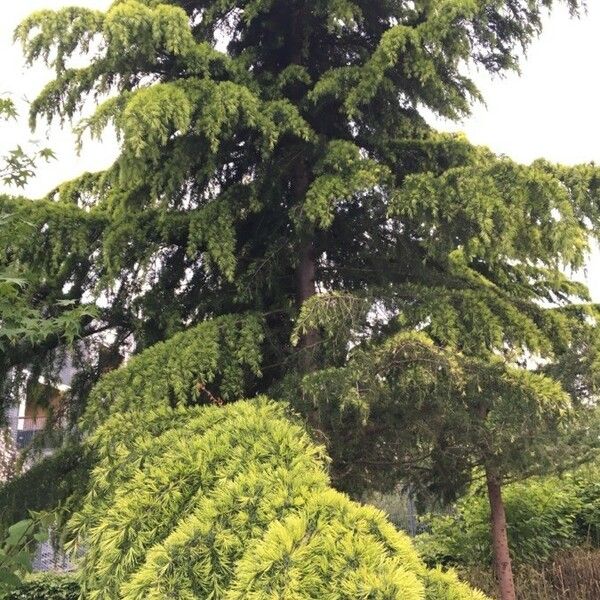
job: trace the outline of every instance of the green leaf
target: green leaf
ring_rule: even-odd
[[[24,540],[26,535],[30,530],[33,524],[33,519],[24,519],[12,525],[8,529],[9,535],[6,542],[9,546],[16,546],[20,544]]]
[[[21,580],[15,573],[8,569],[0,565],[0,590],[5,589],[10,589],[18,586],[21,584]]]

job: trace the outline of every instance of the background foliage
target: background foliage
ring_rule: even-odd
[[[559,552],[577,546],[600,546],[600,484],[598,466],[584,468],[560,477],[536,478],[506,486],[504,496],[512,558],[517,563],[534,565],[546,562]],[[480,566],[491,563],[491,548],[489,534],[489,508],[485,498],[480,494],[472,494],[460,500],[452,514],[447,516],[434,516],[427,520],[430,531],[417,537],[417,545],[426,561],[435,564]]]
[[[3,597],[4,600],[77,600],[81,597],[78,583],[73,575],[63,574],[45,573],[29,576],[23,581],[21,585]]]
[[[82,453],[80,448],[76,446],[61,448],[51,456],[38,462],[18,477],[0,486],[0,505],[2,509],[0,516],[0,528],[4,530],[17,521],[27,518],[30,510],[37,511],[56,510],[60,507],[65,510],[71,501],[75,506],[77,497],[82,494],[86,487],[91,463],[89,457]]]

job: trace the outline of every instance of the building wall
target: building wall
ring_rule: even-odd
[[[40,406],[26,400],[24,395],[19,403],[12,404],[6,410],[5,416],[11,436],[17,446],[25,447],[30,441],[35,432],[45,427],[50,410],[59,412],[62,394],[61,390],[53,390],[48,399],[48,406]],[[56,550],[51,542],[47,541],[39,545],[34,556],[32,565],[34,571],[72,571],[75,565],[61,552]],[[40,453],[25,461],[22,467],[26,469],[40,459]],[[52,454],[52,448],[42,449],[41,456]]]
[[[32,562],[33,571],[42,572],[62,572],[73,571],[75,567],[72,561],[66,555],[55,548],[49,540],[40,544],[37,549]]]
[[[16,439],[16,434],[18,427],[19,407],[18,403],[13,405],[10,405],[6,411],[6,417],[8,425],[9,430],[13,439]]]

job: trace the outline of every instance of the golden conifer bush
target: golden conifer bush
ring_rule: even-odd
[[[357,503],[329,487],[324,450],[315,445],[284,404],[262,397],[221,407],[162,408],[151,411],[115,412],[98,430],[91,442],[98,457],[85,503],[71,522],[77,541],[85,550],[80,572],[83,594],[91,600],[221,599],[226,600],[294,599],[483,600],[486,596],[459,582],[453,573],[426,569],[407,536],[394,528],[380,511]]]

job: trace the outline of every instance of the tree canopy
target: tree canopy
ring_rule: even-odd
[[[493,486],[583,458],[598,440],[594,399],[598,363],[597,308],[590,304],[587,290],[567,274],[584,263],[590,238],[600,232],[599,171],[593,164],[567,168],[541,160],[525,166],[471,144],[462,136],[437,133],[424,118],[428,112],[454,119],[466,114],[480,95],[467,70],[473,64],[497,74],[518,67],[518,57],[540,30],[543,12],[557,3],[550,0],[206,0],[116,0],[106,12],[77,8],[35,12],[15,31],[29,62],[43,60],[56,74],[32,105],[31,120],[73,120],[91,98],[98,108],[76,125],[82,142],[113,125],[121,139],[120,154],[112,168],[64,183],[42,200],[2,199],[0,212],[19,223],[0,242],[0,265],[18,265],[28,274],[30,305],[56,320],[74,307],[82,311],[76,336],[54,331],[40,340],[19,339],[2,355],[4,375],[17,365],[54,366],[69,342],[82,379],[73,389],[74,414],[80,414],[92,384],[121,354],[145,352],[157,369],[126,398],[119,389],[121,374],[111,375],[96,389],[114,385],[105,402],[153,407],[156,399],[174,405],[216,404],[264,393],[293,402],[330,448],[336,485],[349,489],[396,484],[401,477],[415,488],[449,500],[481,471]],[[177,341],[175,354],[166,353],[163,340]],[[196,372],[194,387],[180,385]],[[577,14],[580,2],[565,2]]]
[[[18,215],[23,226],[11,229],[3,261],[25,265],[33,282],[33,302],[43,306],[57,300],[82,303],[98,300],[103,308],[94,326],[83,327],[82,336],[93,336],[98,329],[114,329],[116,345],[141,349],[207,317],[250,310],[268,315],[268,350],[263,389],[289,371],[291,350],[288,342],[298,302],[313,294],[315,279],[322,289],[353,292],[409,285],[461,289],[448,258],[464,252],[466,268],[524,301],[579,293],[554,269],[560,260],[580,265],[585,251],[587,218],[596,219],[594,168],[565,171],[543,163],[527,169],[470,146],[465,139],[434,133],[420,114],[423,108],[448,116],[464,115],[478,92],[464,71],[471,60],[494,72],[517,67],[517,54],[539,30],[542,10],[552,2],[454,0],[443,2],[302,2],[139,2],[115,1],[107,12],[75,8],[34,13],[16,30],[29,62],[45,60],[57,73],[32,105],[32,119],[73,119],[88,97],[111,96],[78,126],[81,134],[100,135],[107,124],[114,125],[122,139],[122,153],[111,170],[66,183],[40,202],[4,200],[2,214]],[[90,58],[87,66],[73,66],[71,58],[83,52]],[[504,329],[495,317],[495,337],[487,345],[496,344]],[[42,241],[34,251],[27,244],[32,237]]]

